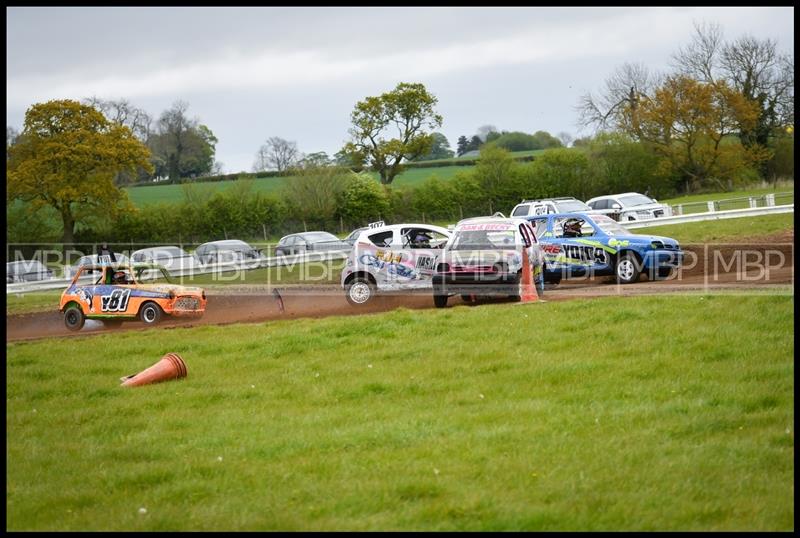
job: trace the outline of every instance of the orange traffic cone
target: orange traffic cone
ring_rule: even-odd
[[[187,374],[187,369],[185,363],[179,355],[175,353],[168,353],[162,357],[160,361],[148,368],[137,374],[121,378],[122,386],[139,386],[174,379],[185,377]]]
[[[522,276],[520,284],[521,289],[520,291],[521,303],[538,301],[538,295],[533,282],[533,272],[531,267],[527,249],[523,249],[523,259]]]

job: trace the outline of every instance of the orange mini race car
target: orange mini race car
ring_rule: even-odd
[[[70,285],[62,294],[59,309],[63,313],[66,327],[74,331],[80,330],[87,319],[99,319],[108,327],[117,327],[124,321],[140,320],[147,325],[156,325],[165,315],[198,317],[203,315],[207,301],[204,289],[171,284],[168,272],[161,266],[149,264],[94,264],[81,266],[74,276]],[[87,276],[92,279],[87,282]]]

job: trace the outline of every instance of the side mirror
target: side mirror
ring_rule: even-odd
[[[618,210],[622,208],[622,206],[618,203],[613,203],[612,205],[612,209],[616,209]]]

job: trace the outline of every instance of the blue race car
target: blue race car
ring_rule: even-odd
[[[545,281],[557,283],[568,277],[614,275],[619,283],[626,284],[636,282],[643,271],[652,280],[668,278],[680,267],[683,260],[683,252],[676,240],[665,237],[634,234],[606,215],[579,213],[562,213],[527,217],[534,227],[543,251],[546,265]]]

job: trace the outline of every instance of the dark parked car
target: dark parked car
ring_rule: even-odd
[[[275,251],[275,255],[285,255],[302,254],[308,252],[343,251],[347,251],[353,248],[351,244],[338,238],[330,233],[322,231],[313,231],[288,235],[281,238],[276,246]]]
[[[220,240],[202,244],[194,251],[201,264],[245,261],[254,261],[258,260],[262,257],[260,249],[257,249],[245,242],[240,240]]]
[[[53,271],[45,266],[40,262],[36,260],[24,260],[7,263],[7,284],[18,282],[46,280],[54,278]]]

